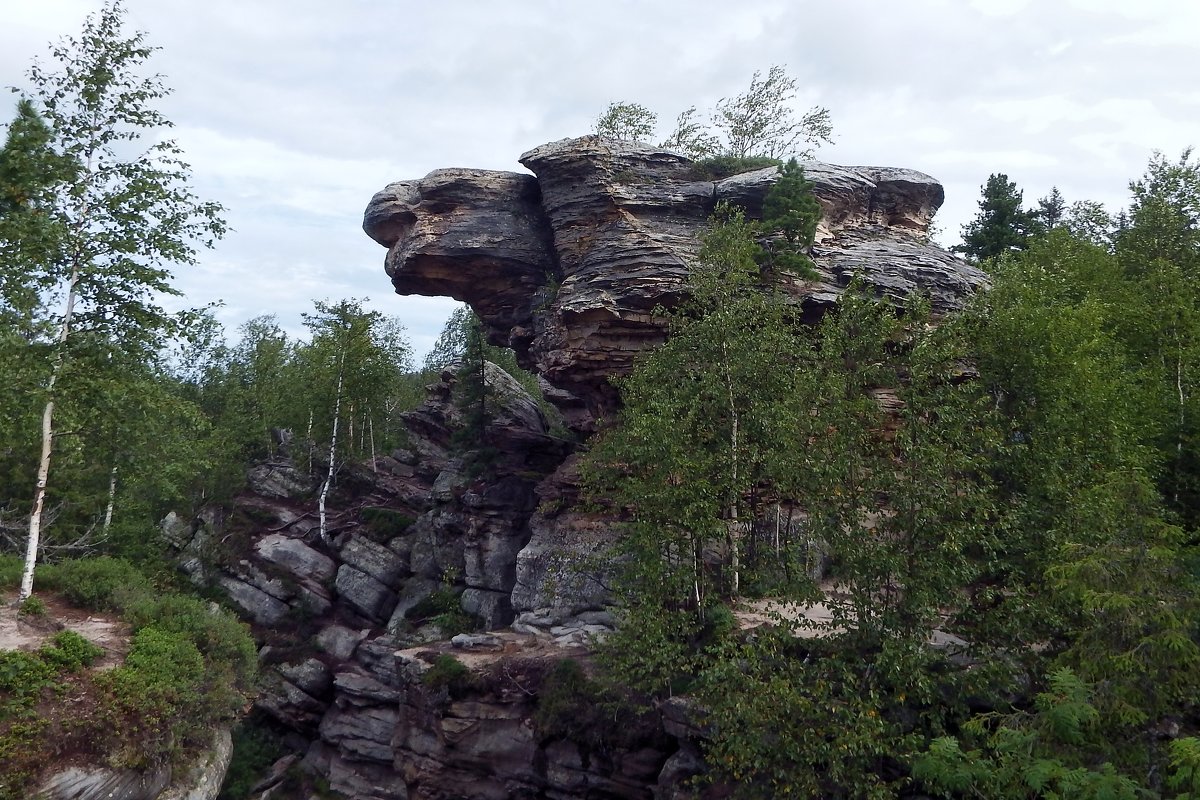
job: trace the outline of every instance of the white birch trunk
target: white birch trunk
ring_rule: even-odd
[[[368,415],[368,424],[370,440],[371,463],[373,473],[377,473],[376,460],[376,455],[375,438],[373,428],[373,415]]]
[[[314,421],[312,407],[308,417],[308,422],[305,441],[308,454],[308,463],[307,472],[311,477],[312,471],[312,456],[315,446],[312,436],[312,430]]]
[[[326,523],[326,501],[328,492],[334,476],[336,451],[344,370],[345,352],[340,356],[336,391],[335,396],[335,405],[329,454],[329,464],[326,478],[322,486],[319,498],[319,536],[322,541],[328,543]]]
[[[64,313],[58,336],[58,348],[47,386],[47,400],[43,411],[41,451],[35,487],[35,497],[30,517],[26,556],[18,596],[18,603],[32,596],[34,574],[41,537],[41,527],[53,447],[53,427],[54,393],[59,373],[63,365],[65,344],[70,332],[82,255],[77,251],[73,260]],[[87,206],[84,205],[83,216],[87,216]]]
[[[106,539],[108,535],[112,520],[114,510],[116,489],[117,481],[118,467],[114,464],[110,472],[110,478],[107,502],[102,528],[102,538]]]

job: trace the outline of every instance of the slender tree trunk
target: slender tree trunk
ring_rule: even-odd
[[[740,538],[738,509],[739,451],[739,417],[735,400],[733,383],[729,368],[727,347],[723,340],[722,351],[731,425],[730,454],[731,464],[732,494],[729,508],[728,539],[730,551],[731,581],[731,592],[736,597],[740,590]]]
[[[76,250],[73,260],[64,313],[59,332],[56,352],[51,373],[46,386],[47,400],[43,411],[41,453],[36,481],[34,502],[30,517],[26,557],[17,602],[23,601],[32,595],[34,574],[41,537],[41,527],[53,447],[53,414],[55,403],[55,387],[65,359],[65,345],[71,329],[71,324],[76,298],[76,288],[78,284],[82,254]],[[83,217],[87,216],[87,208],[85,204]]]
[[[368,424],[370,440],[370,446],[372,470],[373,472],[377,472],[375,439],[373,427],[373,415],[368,415]]]
[[[1179,337],[1178,330],[1176,330],[1176,347],[1175,380],[1178,399],[1178,429],[1176,439],[1176,462],[1175,469],[1176,477],[1174,485],[1173,500],[1178,505],[1180,493],[1179,488],[1182,478],[1182,470],[1183,464],[1182,460],[1186,402],[1183,381],[1182,356],[1182,345]]]
[[[315,446],[315,442],[313,441],[312,432],[314,421],[313,409],[310,406],[310,412],[308,417],[308,421],[305,439],[308,453],[308,463],[307,472],[311,477],[312,473],[312,457]]]
[[[328,543],[326,523],[326,501],[328,492],[333,480],[335,468],[335,461],[344,370],[345,353],[344,350],[339,359],[338,377],[335,398],[335,405],[329,454],[329,464],[326,478],[322,486],[319,498],[319,536],[322,541]]]
[[[112,520],[114,510],[117,481],[118,467],[115,463],[111,468],[107,502],[102,528],[102,538],[106,539],[108,535]]]

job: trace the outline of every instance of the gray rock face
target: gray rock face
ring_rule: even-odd
[[[391,184],[373,198],[363,225],[371,237],[390,249],[387,269],[399,293],[455,297],[481,309],[494,335],[528,323],[536,291],[556,272],[549,230],[541,210],[539,183],[531,176],[508,172],[462,169],[439,169],[419,181],[403,181]]]
[[[666,323],[654,314],[655,307],[675,305],[682,297],[699,247],[697,236],[718,200],[734,201],[756,216],[778,172],[773,167],[715,181],[704,179],[696,164],[676,152],[590,136],[547,144],[523,154],[520,160],[536,177],[465,170],[438,170],[423,179],[392,184],[370,202],[363,222],[368,234],[390,249],[385,263],[398,293],[446,294],[470,302],[488,327],[490,340],[514,347],[525,364],[550,385],[546,394],[576,429],[587,431],[597,416],[613,410],[617,397],[608,379],[628,372],[638,354],[664,341]],[[782,287],[802,303],[810,319],[818,318],[857,273],[886,296],[901,299],[914,290],[929,293],[935,313],[955,309],[986,280],[981,272],[926,241],[929,224],[944,196],[940,183],[922,172],[884,167],[844,167],[810,161],[805,167],[823,211],[812,256],[822,277],[818,280],[785,279]]]
[[[198,754],[195,760],[179,769],[173,779],[171,769],[167,766],[145,771],[122,770],[96,766],[71,766],[50,775],[35,790],[33,796],[39,800],[213,800],[219,792],[232,754],[232,739],[229,729],[214,731],[212,745]]]

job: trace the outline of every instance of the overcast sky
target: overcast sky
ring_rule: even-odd
[[[1031,205],[1056,184],[1069,201],[1093,198],[1114,210],[1125,205],[1127,181],[1140,175],[1154,149],[1173,157],[1200,140],[1200,1],[1196,0],[691,0],[506,0],[126,0],[129,25],[161,49],[149,63],[175,91],[162,105],[193,167],[195,191],[224,205],[234,233],[176,278],[191,305],[223,300],[218,316],[231,332],[249,317],[272,312],[293,332],[314,299],[370,298],[370,306],[403,319],[419,355],[429,348],[453,305],[452,300],[396,297],[382,268],[384,250],[361,233],[361,213],[373,193],[388,183],[451,166],[520,170],[518,155],[544,142],[588,133],[597,115],[613,100],[639,102],[658,112],[664,129],[685,106],[707,107],[746,88],[753,72],[782,64],[798,82],[797,110],[820,104],[831,111],[836,140],[816,157],[839,164],[900,166],[924,171],[944,182],[947,199],[938,217],[943,244],[951,244],[976,210],[981,186],[993,171],[1009,174]],[[0,84],[20,86],[34,57],[48,61],[48,43],[76,32],[100,0],[0,0]]]

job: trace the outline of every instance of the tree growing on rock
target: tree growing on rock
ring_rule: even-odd
[[[87,19],[80,38],[67,37],[51,51],[60,68],[54,73],[36,62],[29,72],[33,102],[52,132],[50,147],[68,168],[46,188],[54,204],[45,211],[54,220],[54,246],[36,249],[15,265],[32,285],[47,287],[47,295],[61,303],[57,312],[44,311],[42,324],[54,332],[40,343],[49,357],[48,375],[37,399],[42,402],[41,447],[20,597],[31,595],[56,436],[55,413],[57,403],[70,400],[63,379],[68,366],[83,355],[87,341],[105,340],[132,354],[150,354],[183,329],[186,319],[169,313],[154,300],[155,294],[179,294],[170,284],[169,265],[194,263],[198,247],[210,245],[226,231],[219,205],[198,199],[189,188],[190,171],[177,144],[165,138],[140,149],[137,143],[171,124],[152,104],[169,93],[159,77],[139,77],[138,70],[153,52],[140,33],[124,34],[124,8],[115,0]]]
[[[721,98],[708,116],[707,123],[699,121],[695,105],[678,114],[674,130],[660,146],[677,150],[696,160],[720,157],[735,159],[782,159],[790,157],[808,158],[818,144],[832,142],[832,125],[828,109],[817,106],[797,117],[793,104],[796,94],[796,80],[788,76],[783,66],[770,67],[766,76],[756,70],[746,91],[733,96]],[[653,134],[658,119],[655,113],[638,103],[614,102],[598,119],[594,127],[596,134],[626,140],[647,141]]]
[[[613,102],[597,120],[594,126],[594,132],[600,136],[627,141],[647,141],[652,138],[657,124],[657,115],[644,106],[636,103]]]

